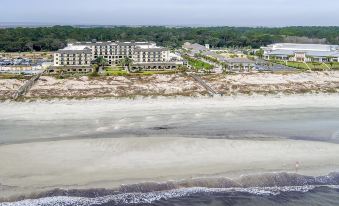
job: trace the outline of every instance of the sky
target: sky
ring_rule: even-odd
[[[90,25],[165,25],[216,26],[266,26],[270,27],[291,26],[339,26],[339,0],[0,0],[0,27],[4,22],[11,23],[44,24],[73,25],[77,24]]]

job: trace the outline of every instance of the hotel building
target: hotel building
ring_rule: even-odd
[[[122,59],[129,58],[133,61],[131,67],[134,69],[154,70],[165,69],[174,69],[183,64],[180,62],[175,62],[171,60],[169,50],[163,47],[158,46],[152,42],[120,42],[118,41],[114,42],[109,41],[105,42],[84,42],[86,43],[79,42],[72,44],[68,44],[67,48],[61,49],[54,53],[54,67],[90,67],[92,61],[101,56],[106,59],[108,65],[114,66],[119,64]]]
[[[339,45],[312,44],[303,44],[281,43],[273,44],[261,48],[264,50],[264,58],[268,60],[271,59],[287,60],[291,61],[310,62],[339,62]]]

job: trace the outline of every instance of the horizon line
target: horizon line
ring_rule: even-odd
[[[101,24],[79,23],[60,23],[52,22],[54,23],[42,22],[0,22],[0,28],[12,28],[23,27],[27,28],[48,27],[61,26],[84,27],[139,27],[180,27],[184,28],[185,27],[189,28],[206,27],[206,28],[211,27],[231,27],[240,28],[244,27],[249,28],[273,28],[296,27],[339,27],[338,25],[226,25],[208,24],[210,25],[204,24]]]

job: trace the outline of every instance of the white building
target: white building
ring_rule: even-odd
[[[268,60],[271,59],[287,60],[292,61],[311,62],[339,62],[339,45],[312,44],[305,44],[283,43],[279,43],[277,44],[272,44],[262,48],[264,51],[264,58]]]
[[[59,50],[58,51],[54,53],[54,66],[90,66],[92,58],[92,52],[90,48],[90,47],[82,45],[75,45],[69,44],[66,48]]]
[[[225,60],[226,66],[226,70],[228,71],[232,71],[243,72],[241,71],[249,72],[255,69],[256,64],[255,61],[245,58],[230,58]]]
[[[151,69],[156,67],[156,69],[166,69],[170,68],[166,64],[167,62],[172,70],[173,68],[173,62],[176,65],[180,65],[180,62],[175,62],[171,61],[170,55],[170,51],[166,48],[157,46],[154,42],[118,42],[120,41],[113,42],[109,41],[107,42],[80,42],[72,44],[69,44],[66,48],[58,50],[54,55],[54,66],[85,67],[89,67],[92,61],[101,56],[106,59],[108,64],[112,66],[117,65],[121,62],[122,59],[129,58],[131,59],[133,65],[143,65],[139,68],[146,69]]]
[[[191,56],[193,56],[198,53],[204,52],[205,51],[209,51],[209,45],[206,44],[205,46],[201,45],[197,43],[192,44],[188,42],[187,42],[183,44],[182,48],[188,51]]]

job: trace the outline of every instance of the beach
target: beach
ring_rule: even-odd
[[[169,96],[205,96],[209,93],[197,82],[191,77],[184,74],[157,75],[151,75],[111,76],[104,76],[91,78],[87,76],[78,77],[58,78],[51,76],[42,76],[26,95],[23,99],[31,100],[42,99],[54,99],[73,98],[75,99],[105,97],[128,98],[134,98],[140,96],[144,97]],[[339,82],[339,71],[333,71],[311,72],[270,73],[225,74],[203,75],[201,77],[216,93],[227,96],[237,95],[262,94],[293,94],[316,93],[334,93],[338,92]],[[0,79],[0,96],[1,100],[9,100],[18,87],[24,84],[25,80],[5,79]]]
[[[64,100],[29,102],[2,102],[0,109],[0,169],[0,201],[16,200],[26,196],[55,189],[91,189],[96,188],[115,189],[123,185],[131,185],[140,183],[191,180],[198,178],[227,178],[236,180],[246,175],[255,175],[269,173],[286,173],[313,176],[325,175],[339,170],[339,105],[339,96],[335,94],[311,95],[260,95],[210,98],[206,97],[194,98],[189,97],[121,99]]]

